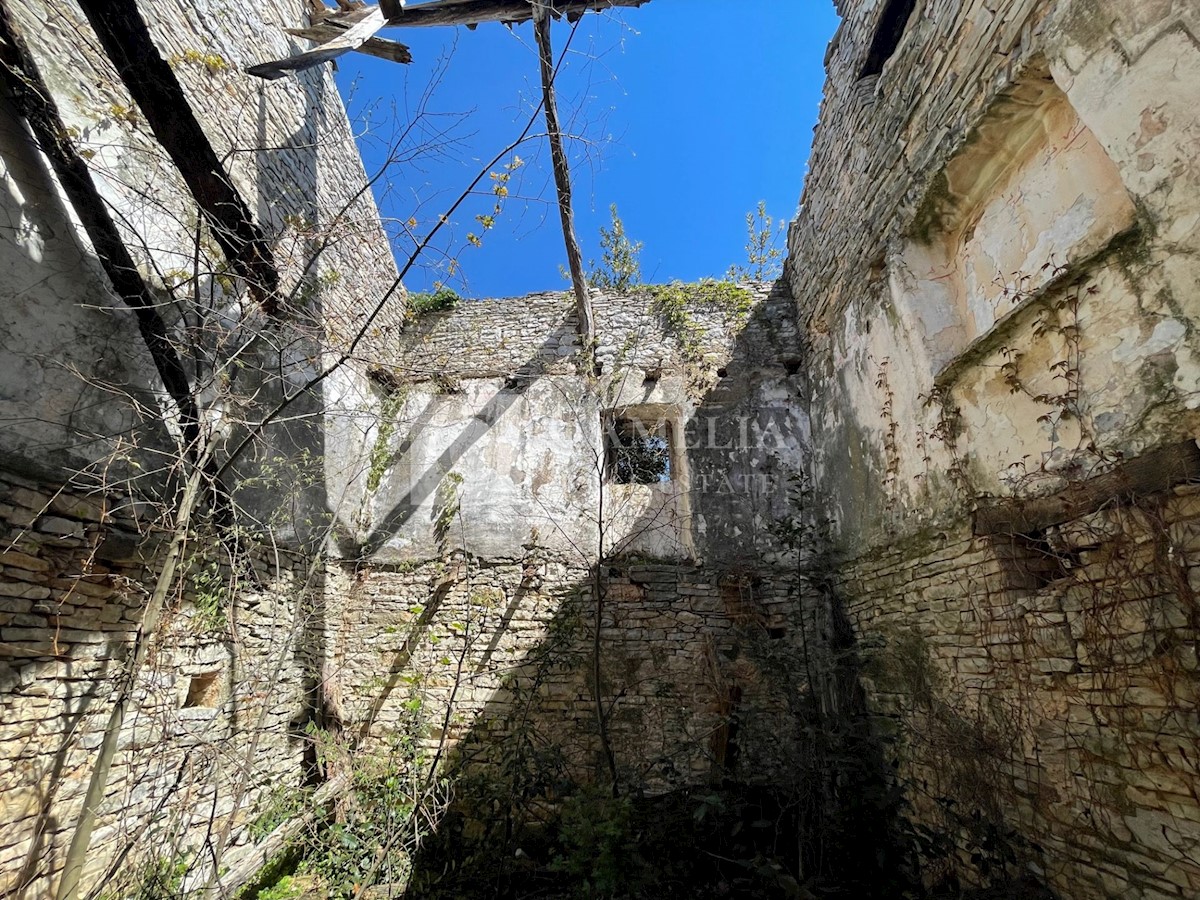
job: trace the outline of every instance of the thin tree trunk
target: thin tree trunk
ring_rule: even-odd
[[[609,735],[607,715],[604,708],[602,689],[602,643],[601,636],[606,595],[604,580],[605,545],[606,529],[604,521],[605,505],[604,462],[602,457],[599,461],[600,489],[598,495],[597,523],[598,527],[597,558],[591,569],[590,590],[594,613],[594,627],[591,654],[594,709],[598,736],[609,776],[611,794],[615,799],[618,795],[618,779],[615,754]]]
[[[551,41],[550,11],[548,4],[542,0],[534,0],[535,33],[539,56],[544,108],[551,151],[561,222],[575,297],[579,330],[586,358],[591,361],[591,368],[595,370],[595,326],[581,253],[574,229],[569,165],[563,144],[557,113],[554,86],[554,68]]]
[[[116,699],[93,766],[86,795],[66,857],[56,896],[57,900],[75,900],[98,809],[104,798],[109,774],[119,741],[120,734],[132,699],[137,675],[141,668],[184,551],[192,517],[199,503],[205,463],[214,445],[210,444],[203,460],[192,470],[179,505],[170,546],[146,608],[123,672]]]
[[[578,326],[584,353],[593,375],[597,374],[595,325],[581,253],[574,230],[569,163],[564,149],[556,108],[549,0],[533,0],[535,34],[539,55],[543,100],[563,233],[576,302]],[[599,555],[593,568],[590,589],[594,618],[592,657],[593,698],[597,732],[608,773],[612,795],[617,797],[618,785],[615,756],[609,738],[602,694],[601,635],[605,599],[601,565],[604,554],[603,502],[601,498]]]

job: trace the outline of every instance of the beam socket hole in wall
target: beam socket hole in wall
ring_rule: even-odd
[[[917,0],[887,0],[877,25],[867,58],[860,73],[860,79],[880,74],[886,62],[896,52],[915,9]]]
[[[619,415],[610,414],[605,416],[604,425],[605,449],[605,468],[608,482],[618,484],[648,484],[665,483],[671,480],[672,431],[671,424],[660,416],[638,416],[636,412],[626,411]]]
[[[1071,571],[1081,565],[1080,552],[1066,549],[1056,549],[1051,543],[1044,529],[1026,533],[1016,533],[996,536],[996,550],[1004,568],[1009,586],[1015,589],[1036,591],[1046,588],[1071,577]]]
[[[382,366],[373,366],[367,370],[367,378],[386,395],[396,392],[403,387],[403,381],[395,370]]]
[[[218,669],[209,672],[199,673],[191,676],[186,697],[183,704],[183,708],[214,708],[219,705],[221,692],[220,673]]]

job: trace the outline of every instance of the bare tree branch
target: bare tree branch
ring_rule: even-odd
[[[117,750],[119,736],[132,700],[137,675],[145,659],[151,638],[157,629],[158,621],[183,555],[193,516],[201,500],[203,474],[208,458],[217,444],[210,442],[207,451],[190,475],[180,504],[169,549],[155,583],[154,590],[143,612],[143,616],[134,640],[134,646],[128,657],[118,691],[90,776],[86,794],[65,860],[56,895],[57,900],[74,900],[78,895],[80,881],[98,810],[104,799],[110,770]]]

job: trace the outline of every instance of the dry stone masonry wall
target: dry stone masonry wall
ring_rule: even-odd
[[[1197,488],[1191,485],[1126,506],[1113,506],[1052,528],[1039,547],[1019,535],[975,536],[967,529],[916,538],[859,558],[845,570],[841,589],[864,640],[867,676],[883,711],[906,720],[903,745],[919,814],[933,826],[961,834],[970,851],[986,853],[1003,828],[1012,828],[1015,862],[1045,875],[1063,896],[1183,897],[1195,892],[1199,874],[1195,863],[1200,820],[1195,793],[1197,761],[1195,606]]]
[[[290,727],[302,701],[304,618],[302,608],[304,569],[286,556],[233,559],[218,549],[195,557],[187,579],[171,598],[148,665],[137,675],[134,711],[126,722],[87,861],[85,880],[158,863],[156,854],[177,844],[196,852],[205,840],[227,832],[231,849],[247,842],[245,828],[277,784],[297,784],[305,746]],[[0,555],[0,798],[0,885],[9,896],[45,896],[75,827],[91,767],[106,726],[123,667],[161,560],[163,541],[152,522],[139,521],[119,498],[50,489],[6,471],[0,478],[3,551]],[[235,581],[260,587],[235,593],[229,586]]]
[[[930,863],[930,881],[964,866],[969,880],[1025,871],[1047,879],[1062,897],[1188,897],[1200,889],[1195,698],[1197,687],[1194,523],[1198,288],[1200,25],[1195,4],[942,0],[906,4],[863,0],[838,4],[844,19],[827,57],[829,78],[800,216],[790,229],[788,273],[810,345],[813,497],[827,531],[832,574],[855,631],[878,712],[891,722],[917,821],[958,837],[959,859]],[[875,39],[891,11],[914,9],[892,43]],[[880,66],[866,65],[872,44],[890,51]]]
[[[341,728],[384,742],[403,732],[419,707],[430,754],[452,750],[466,773],[506,772],[500,757],[533,728],[576,782],[601,778],[591,667],[598,646],[611,738],[624,783],[656,791],[728,776],[761,782],[786,773],[790,676],[768,659],[800,652],[798,550],[776,527],[795,514],[793,489],[801,476],[809,437],[800,399],[804,390],[791,297],[785,290],[752,285],[730,292],[731,301],[706,301],[703,288],[671,287],[676,306],[666,313],[652,289],[595,298],[601,375],[594,375],[574,333],[570,298],[563,294],[468,302],[423,317],[405,336],[395,369],[377,374],[388,415],[373,436],[373,477],[366,477],[356,534],[341,541],[342,569],[331,581],[346,598],[327,625],[328,679]],[[635,414],[672,427],[669,479],[655,484],[617,484],[605,456],[610,416]],[[596,645],[595,593],[604,607]],[[743,725],[731,736],[727,725],[734,714]]]
[[[527,777],[587,784],[601,777],[602,766],[590,680],[593,632],[590,570],[532,545],[521,558],[481,560],[464,555],[411,567],[385,567],[334,576],[330,583],[348,599],[329,626],[330,669],[340,728],[386,746],[407,734],[421,734],[426,754],[446,753],[456,774],[501,782],[514,764],[530,766]],[[783,646],[796,631],[796,585],[773,573],[773,580],[670,563],[614,563],[603,572],[604,613],[599,648],[608,725],[623,783],[654,792],[731,777],[747,783],[767,784],[781,772],[792,730],[786,698],[761,646],[769,629]],[[528,741],[555,758],[554,765],[540,772],[520,752]],[[726,725],[734,712],[746,727],[730,736]]]
[[[15,225],[0,238],[4,272],[0,358],[0,470],[3,474],[0,592],[0,765],[4,772],[0,841],[0,894],[30,898],[49,896],[79,816],[84,792],[169,536],[160,530],[174,501],[175,407],[164,392],[131,314],[114,294],[48,163],[6,94],[0,170],[6,216]],[[396,286],[396,270],[332,76],[326,69],[269,85],[244,75],[244,66],[289,53],[294,43],[283,30],[308,16],[304,2],[141,4],[156,49],[181,84],[178,108],[190,107],[235,189],[270,242],[285,316],[270,325],[200,215],[196,201],[76,3],[67,1],[9,6],[62,118],[62,137],[82,158],[143,278],[158,295],[168,329],[195,350],[197,400],[214,415],[209,425],[262,414],[348,344],[361,308]],[[222,846],[239,849],[275,787],[296,787],[311,770],[312,745],[301,728],[323,652],[315,640],[322,604],[308,564],[277,544],[250,550],[243,532],[228,545],[199,534],[188,547],[186,576],[168,598],[164,620],[138,679],[86,860],[84,889],[110,871],[126,877]],[[265,451],[240,471],[238,498],[283,545],[310,540],[335,506],[339,472],[360,468],[358,459],[319,458],[329,433],[371,410],[365,373],[348,366],[292,411],[291,422],[265,434]],[[378,359],[395,341],[403,305],[397,296],[362,343]],[[204,365],[253,333],[236,386]],[[204,321],[174,318],[176,301],[191,302]],[[240,407],[228,401],[235,392],[251,402]]]

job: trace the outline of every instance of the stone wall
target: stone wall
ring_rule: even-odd
[[[751,285],[718,302],[680,293],[668,321],[651,293],[597,298],[602,374],[592,375],[577,344],[564,295],[459,304],[408,328],[391,364],[375,365],[372,405],[383,411],[359,439],[357,460],[328,459],[316,477],[357,462],[355,503],[345,505],[327,569],[284,555],[284,571],[261,571],[266,549],[251,552],[257,587],[224,590],[233,573],[218,545],[195,549],[193,567],[143,675],[85,874],[89,884],[113,864],[134,875],[146,866],[196,857],[207,835],[229,827],[228,850],[249,847],[261,834],[247,827],[321,765],[329,737],[366,750],[416,742],[426,761],[444,759],[454,777],[494,776],[500,756],[532,728],[557,759],[559,777],[584,783],[602,777],[591,674],[597,647],[608,727],[622,783],[653,792],[728,778],[757,783],[788,775],[797,754],[796,686],[801,630],[796,546],[775,527],[790,520],[808,441],[792,299],[785,289]],[[21,727],[2,747],[25,762],[6,811],[12,836],[2,872],[35,897],[60,864],[114,693],[114,677],[141,615],[162,546],[128,523],[102,517],[93,496],[157,519],[159,507],[92,490],[86,477],[65,492],[15,476],[5,568],[4,645],[12,686],[3,693]],[[676,427],[667,484],[614,484],[605,464],[605,415],[635,409]],[[105,582],[85,608],[71,599],[95,580]],[[202,865],[188,874],[194,887],[205,877]]]
[[[84,871],[85,886],[106,874],[133,875],[145,867],[198,855],[206,841],[234,848],[248,840],[245,827],[276,785],[300,784],[304,743],[292,726],[302,706],[303,676],[310,668],[299,655],[305,633],[306,588],[304,567],[285,554],[244,556],[217,545],[194,553],[185,578],[173,591],[146,666],[139,673]],[[8,897],[46,897],[73,833],[96,753],[109,720],[125,661],[164,553],[155,522],[138,516],[122,498],[57,490],[4,471],[0,480],[0,886]]]
[[[0,473],[0,778],[0,894],[29,898],[49,896],[79,816],[80,803],[161,558],[177,492],[178,421],[130,311],[114,293],[52,167],[6,95],[0,153],[1,203],[11,228],[0,230]],[[308,4],[295,0],[238,5],[220,2],[140,4],[157,51],[181,85],[174,109],[190,109],[270,248],[278,274],[281,315],[271,320],[229,262],[191,192],[76,2],[12,4],[13,25],[23,34],[62,120],[60,139],[82,158],[187,364],[206,427],[218,432],[259,417],[349,345],[365,309],[394,292],[359,349],[379,360],[395,345],[404,309],[394,261],[329,67],[270,83],[244,75],[244,67],[287,55],[302,45],[283,31],[307,22]],[[200,529],[187,548],[186,576],[172,588],[165,618],[137,682],[83,875],[85,891],[108,871],[130,879],[161,862],[169,867],[248,842],[247,828],[276,788],[295,787],[312,769],[312,743],[301,731],[314,703],[323,587],[289,546],[317,543],[340,498],[335,490],[363,461],[338,451],[330,434],[372,413],[366,373],[351,363],[292,406],[287,422],[269,430],[231,480],[248,527],[222,542]],[[232,346],[241,346],[239,365],[218,370]],[[211,873],[198,864],[188,876],[202,882]],[[243,544],[250,531],[266,544]]]
[[[359,437],[362,457],[374,462],[357,480],[343,518],[342,554],[393,560],[429,558],[457,546],[483,558],[519,556],[521,546],[535,540],[557,552],[595,557],[603,488],[605,553],[617,547],[662,558],[725,560],[740,551],[750,560],[778,548],[769,531],[787,512],[789,480],[801,471],[809,432],[800,398],[804,385],[787,291],[756,287],[734,296],[743,308],[680,293],[686,312],[674,326],[666,325],[651,292],[596,300],[599,376],[592,378],[578,348],[566,295],[462,303],[452,310],[431,314],[406,333],[394,368],[377,373],[381,423]],[[665,484],[616,484],[605,478],[605,416],[631,413],[671,424],[673,477]],[[439,507],[453,480],[459,521],[453,534],[438,534]]]
[[[1010,870],[1045,875],[1063,897],[1182,897],[1195,893],[1198,812],[1195,715],[1197,621],[1191,575],[1197,357],[1196,333],[1200,197],[1196,158],[1200,21],[1194,4],[1027,0],[999,5],[971,0],[918,1],[892,53],[875,72],[867,63],[882,17],[906,4],[865,1],[840,4],[845,18],[826,58],[829,78],[800,216],[790,229],[788,271],[811,356],[812,476],[818,517],[827,528],[835,575],[876,689],[877,710],[895,715],[905,783],[920,821],[958,837],[960,856],[926,872],[931,881],[957,868],[997,877],[997,847],[1013,851]]]
[[[477,773],[529,728],[558,756],[562,778],[586,783],[602,777],[591,673],[597,648],[602,668],[602,694],[621,780],[639,790],[661,790],[728,776],[757,783],[787,773],[793,672],[770,660],[800,653],[797,548],[777,527],[791,521],[809,439],[791,296],[781,287],[749,286],[719,302],[704,299],[704,288],[678,288],[681,314],[664,315],[658,287],[595,299],[600,375],[593,375],[575,336],[570,296],[560,294],[491,301],[468,301],[422,318],[406,333],[395,368],[376,371],[385,417],[374,434],[356,533],[343,535],[334,591],[345,598],[326,633],[328,698],[342,729],[383,743],[405,733],[424,733],[427,753],[453,753],[458,771]],[[670,478],[655,484],[616,484],[605,460],[605,417],[634,412],[672,425]]]
[[[328,568],[262,548],[225,560],[219,545],[198,547],[136,694],[86,875],[155,862],[122,855],[127,843],[194,853],[214,820],[238,846],[266,788],[314,771],[314,742],[331,730],[379,745],[410,738],[468,773],[531,728],[548,737],[566,776],[587,781],[601,765],[590,670],[597,650],[620,778],[649,791],[721,777],[788,782],[808,709],[824,705],[843,614],[853,628],[884,744],[895,747],[915,819],[958,845],[929,859],[927,878],[1036,874],[1066,897],[1189,897],[1200,887],[1196,741],[1198,378],[1200,20],[1191,0],[926,0],[892,24],[904,0],[845,0],[801,212],[790,231],[785,288],[656,288],[596,299],[598,373],[580,346],[566,295],[465,303],[404,326],[400,303],[386,307],[347,365],[274,431],[239,480],[238,497],[281,542],[317,541],[333,524]],[[6,99],[2,106],[4,325],[0,349],[0,516],[0,692],[4,790],[0,867],[3,889],[38,897],[61,862],[102,724],[162,546],[144,499],[164,489],[174,418],[126,312],[109,290],[46,163]],[[87,161],[145,278],[165,301],[199,297],[211,323],[196,352],[253,337],[239,406],[220,376],[197,384],[213,422],[258,415],[351,344],[365,304],[394,290],[396,270],[328,71],[262,84],[241,74],[245,65],[287,55],[304,3],[281,0],[242,8],[215,2],[146,5],[155,42],[275,253],[287,321],[270,329],[199,220],[196,204],[72,2],[21,4],[15,12],[62,113],[65,136]],[[654,433],[664,477],[626,483],[613,475],[613,436],[621,423]],[[253,586],[222,603],[221,585],[235,573]]]
[[[270,332],[270,339],[251,340],[243,370],[265,380],[244,390],[257,401],[244,409],[227,407],[221,377],[196,378],[199,403],[218,417],[263,411],[351,340],[362,308],[396,288],[396,269],[333,78],[327,66],[271,83],[244,75],[245,66],[288,55],[299,43],[282,30],[308,21],[303,0],[282,0],[242,7],[221,3],[146,4],[143,10],[157,50],[175,73],[186,102],[271,248],[286,317],[269,324],[224,256],[181,176],[131,97],[75,2],[21,4],[13,13],[60,112],[66,139],[83,158],[144,278],[163,298],[162,313],[182,346],[203,360],[219,360],[225,344]],[[15,228],[4,235],[6,339],[0,347],[0,421],[5,422],[0,450],[53,478],[111,457],[118,463],[112,477],[136,477],[136,471],[119,465],[123,456],[143,450],[152,455],[171,444],[160,418],[173,416],[129,312],[113,294],[24,125],[13,119],[4,131],[4,203]],[[326,381],[311,414],[339,421],[362,411],[367,401],[362,374],[350,365]],[[364,356],[384,360],[402,323],[401,288],[360,344]],[[292,425],[269,434],[281,456],[322,445],[321,430]],[[28,388],[39,386],[40,407],[31,415]]]
[[[789,279],[808,326],[818,390],[812,416],[823,439],[814,450],[814,475],[828,485],[835,536],[864,547],[960,515],[970,493],[1012,494],[1011,466],[1034,470],[1097,465],[1073,447],[1129,456],[1191,434],[1196,391],[1189,304],[1195,290],[1195,206],[1193,84],[1195,12],[1188,4],[1155,4],[1153,15],[1090,2],[1023,2],[993,13],[983,4],[955,1],[919,4],[895,54],[880,75],[857,78],[882,3],[855,4],[830,48],[830,76],[800,216],[790,231]],[[1059,396],[1053,366],[1069,355],[1078,356],[1083,425],[1063,423],[1041,398]],[[957,408],[969,454],[967,499],[950,476],[954,453],[943,441],[945,399]],[[1108,32],[1079,23],[1111,20]]]
[[[774,527],[792,514],[791,487],[802,469],[808,438],[793,302],[784,288],[658,287],[630,296],[596,297],[598,375],[580,348],[565,295],[467,303],[406,325],[397,303],[384,309],[346,367],[303,398],[229,478],[253,549],[198,532],[135,694],[88,857],[83,886],[190,861],[189,888],[209,877],[207,860],[262,837],[249,823],[271,811],[274,794],[322,774],[329,735],[380,747],[409,740],[453,753],[460,770],[508,745],[518,696],[579,781],[596,777],[596,732],[588,650],[598,638],[614,748],[624,783],[651,790],[782,770],[788,690],[765,660],[795,646],[796,549]],[[174,414],[126,310],[105,282],[45,161],[12,113],[3,153],[12,217],[29,221],[3,248],[14,294],[0,413],[6,420],[0,463],[11,487],[0,586],[0,673],[7,775],[0,862],[4,888],[30,898],[50,891],[75,825],[93,760],[165,546],[157,529],[172,520]],[[283,319],[269,322],[223,256],[187,187],[73,2],[22,5],[16,16],[62,114],[64,137],[87,163],[146,282],[162,297],[167,324],[197,366],[196,392],[214,430],[253,420],[349,346],[365,312],[394,286],[396,270],[327,69],[266,84],[246,78],[243,67],[290,52],[282,28],[304,20],[300,0],[237,8],[223,4],[149,4],[144,10],[157,49],[269,243],[280,276]],[[609,476],[609,426],[623,417],[670,435],[669,479],[620,484]],[[328,568],[280,547],[315,546],[330,532]],[[213,371],[227,344],[249,346],[237,369]],[[592,584],[605,607],[597,624]]]
[[[861,632],[868,680],[882,712],[903,718],[900,745],[917,812],[926,824],[959,836],[964,848],[997,867],[1011,850],[1010,875],[1032,868],[1065,897],[1188,897],[1200,886],[1200,809],[1194,789],[1200,774],[1194,752],[1200,732],[1197,720],[1196,587],[1200,574],[1196,552],[1200,488],[1188,485],[1106,508],[1050,527],[1038,545],[1014,534],[974,535],[969,528],[917,537],[859,558],[846,567],[841,585],[849,613]]]
[[[596,648],[592,570],[531,544],[519,558],[483,560],[461,554],[411,567],[345,568],[330,582],[346,599],[328,625],[332,703],[341,729],[380,747],[417,735],[428,760],[439,754],[449,759],[451,777],[478,776],[503,785],[515,766],[527,766],[527,777],[562,786],[603,781],[607,776],[599,742],[591,676],[594,650],[600,652],[603,706],[621,782],[631,789],[653,793],[728,778],[761,785],[785,774],[794,730],[784,686],[788,673],[772,671],[768,661],[777,644],[795,653],[799,582],[781,570],[737,573],[666,562],[614,562],[606,566],[599,583],[604,609]],[[528,756],[530,742],[539,748],[545,768]],[[743,726],[732,735],[728,727],[734,717]]]

